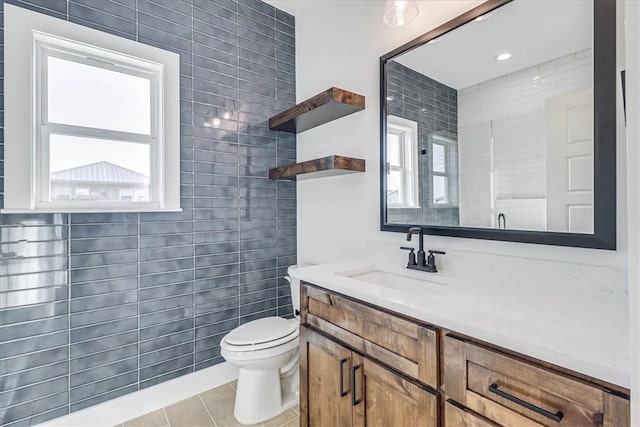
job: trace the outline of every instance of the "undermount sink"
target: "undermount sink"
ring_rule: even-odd
[[[342,276],[369,283],[375,285],[396,290],[424,291],[426,286],[432,286],[443,287],[447,285],[432,281],[419,279],[408,275],[398,274],[392,272],[384,271],[380,269],[370,268],[372,269],[361,269],[336,273]]]

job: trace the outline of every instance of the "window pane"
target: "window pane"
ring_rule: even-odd
[[[48,122],[143,134],[150,134],[151,102],[151,83],[148,79],[54,57],[48,57]]]
[[[433,200],[434,204],[444,204],[448,203],[447,188],[447,178],[443,176],[433,176]]]
[[[400,150],[401,152],[400,143],[400,135],[395,133],[387,133],[387,159],[390,164],[394,166],[402,166],[402,161],[400,157]]]
[[[403,199],[402,176],[402,171],[391,171],[387,176],[387,199],[388,203],[393,204],[397,204],[402,203]]]
[[[117,202],[150,202],[150,146],[145,144],[95,139],[62,135],[50,135],[50,201],[72,200],[70,201],[95,200]]]
[[[445,146],[438,144],[432,144],[432,155],[433,153],[432,162],[432,167],[434,172],[446,173],[446,165],[445,158],[446,160],[445,151]]]

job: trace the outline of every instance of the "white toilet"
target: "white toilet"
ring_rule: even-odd
[[[299,398],[299,302],[299,280],[286,277],[291,286],[292,303],[295,315],[295,319],[286,319],[279,317],[268,317],[255,320],[242,325],[228,333],[221,341],[221,353],[224,359],[239,369],[234,415],[239,423],[248,425],[263,422],[298,404]]]

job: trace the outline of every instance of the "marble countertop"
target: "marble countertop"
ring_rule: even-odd
[[[383,265],[364,259],[291,269],[289,274],[296,278],[441,327],[629,389],[631,362],[628,312],[626,295],[603,288],[582,286],[578,283],[545,281],[531,285],[530,281],[522,280],[514,275],[513,282],[507,285],[478,280],[460,279],[446,273],[427,273],[389,265]],[[386,284],[375,284],[353,277],[370,271],[382,271],[403,277]]]

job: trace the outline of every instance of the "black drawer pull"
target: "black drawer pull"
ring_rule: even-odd
[[[356,371],[362,366],[358,365],[356,365],[351,368],[351,384],[352,402],[352,406],[355,406],[361,403],[361,399],[357,399],[356,396]]]
[[[339,377],[340,387],[339,396],[341,397],[345,397],[349,392],[344,390],[344,365],[348,360],[348,358],[343,358],[345,359],[340,360],[339,369]]]
[[[488,387],[489,392],[491,392],[512,402],[522,406],[537,413],[558,423],[562,420],[564,415],[563,412],[559,411],[555,413],[552,413],[537,406],[523,400],[510,394],[498,389],[498,385],[494,383]]]

